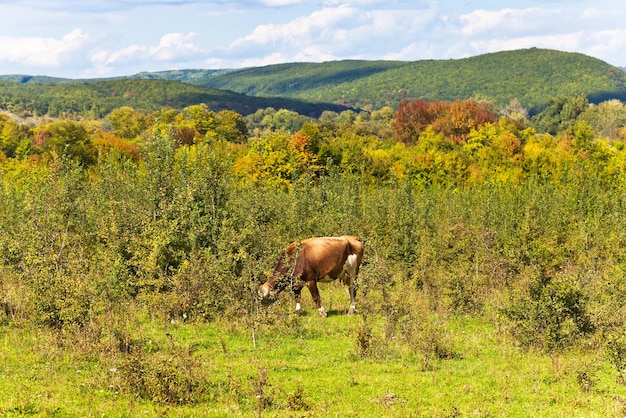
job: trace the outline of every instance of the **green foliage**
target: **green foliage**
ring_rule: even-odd
[[[540,113],[533,117],[532,121],[534,125],[539,131],[546,132],[554,135],[558,132],[562,131],[570,127],[576,120],[588,107],[588,100],[584,95],[572,96],[574,97],[563,96],[554,98],[549,101],[547,107]]]
[[[212,76],[201,82],[204,86],[230,90],[252,95],[289,97],[321,102],[334,102],[367,109],[379,109],[386,105],[394,106],[405,98],[451,101],[458,99],[467,100],[480,95],[491,98],[501,107],[515,98],[527,108],[541,110],[554,96],[573,96],[581,94],[591,97],[591,101],[598,102],[612,98],[624,98],[624,72],[597,59],[580,54],[532,48],[486,54],[474,57],[455,60],[425,60],[412,62],[358,61],[344,61],[319,64],[306,63],[284,64],[230,71],[225,74]]]
[[[46,126],[45,140],[41,144],[42,148],[46,151],[74,159],[86,165],[94,163],[96,158],[94,149],[92,145],[92,138],[85,125],[69,120],[60,120]]]
[[[21,157],[26,154],[30,145],[28,141],[29,133],[28,127],[17,122],[0,113],[0,150],[5,156],[10,158],[15,157]]]
[[[539,273],[537,277],[533,277],[527,285],[522,296],[514,295],[511,304],[511,308],[506,312],[514,327],[513,332],[522,344],[533,346],[550,351],[563,348],[594,329],[588,314],[587,299],[580,286],[574,278],[558,276],[552,279],[546,277]]]
[[[179,405],[198,402],[203,399],[206,383],[196,375],[201,362],[188,350],[175,349],[166,354],[151,352],[143,346],[133,347],[131,352],[127,354],[116,371],[119,389],[130,393],[141,398],[161,404],[175,404]]]
[[[128,139],[136,139],[147,127],[146,119],[144,115],[138,114],[132,107],[126,106],[122,106],[122,107],[115,109],[108,115],[108,119],[112,125],[114,134],[121,138]]]
[[[23,84],[7,81],[0,81],[0,109],[24,116],[39,116],[64,117],[81,115],[93,118],[102,118],[114,110],[126,106],[146,112],[153,112],[165,107],[179,110],[189,106],[205,103],[212,111],[233,110],[242,114],[248,114],[267,107],[290,109],[306,115],[315,116],[326,110],[343,110],[344,106],[317,104],[291,99],[252,97],[228,91],[217,90],[179,82],[156,79],[128,79],[73,81],[58,83],[29,83]]]

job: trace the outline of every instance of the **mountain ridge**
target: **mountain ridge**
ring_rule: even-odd
[[[472,99],[487,100],[500,107],[514,99],[533,112],[541,111],[553,97],[586,95],[592,103],[614,98],[626,101],[626,72],[601,60],[584,54],[546,49],[530,48],[489,53],[461,59],[404,61],[339,60],[320,63],[286,63],[237,69],[188,69],[138,73],[130,76],[78,80],[41,76],[14,75],[0,76],[0,80],[24,85],[51,84],[58,86],[110,83],[129,83],[133,80],[178,82],[190,87],[179,87],[180,92],[176,94],[179,105],[190,104],[196,100],[210,98],[215,108],[225,108],[235,103],[231,108],[246,113],[265,105],[263,100],[300,112],[303,105],[309,115],[325,110],[340,111],[347,108],[373,110],[386,106],[394,107],[403,99],[443,100],[447,101]],[[159,105],[169,105],[171,98],[154,102]],[[296,101],[281,103],[281,99]],[[310,106],[318,106],[316,111],[311,110]],[[0,96],[0,107],[5,105]],[[133,105],[129,97],[128,104]]]

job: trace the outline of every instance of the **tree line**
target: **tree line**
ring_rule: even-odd
[[[243,182],[280,186],[288,189],[293,182],[303,176],[319,179],[333,171],[357,175],[364,181],[376,184],[407,181],[418,187],[433,185],[459,185],[494,182],[517,183],[531,177],[550,178],[558,182],[562,173],[590,169],[609,187],[621,186],[621,169],[624,159],[623,144],[626,137],[626,109],[623,102],[613,100],[591,105],[584,95],[553,98],[544,111],[531,118],[518,101],[513,100],[499,109],[493,103],[470,100],[449,102],[417,100],[400,102],[397,110],[386,107],[370,112],[347,110],[340,112],[324,111],[318,119],[285,109],[264,108],[246,116],[231,110],[214,111],[204,104],[188,106],[179,111],[167,108],[152,112],[140,111],[128,106],[117,107],[104,119],[48,119],[36,124],[28,124],[6,114],[0,114],[0,160],[36,161],[51,153],[77,160],[86,168],[93,166],[106,154],[115,153],[135,161],[140,158],[140,149],[156,135],[167,135],[176,146],[192,146],[198,144],[228,144],[231,175]]]

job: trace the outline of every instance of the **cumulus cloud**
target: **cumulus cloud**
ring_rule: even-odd
[[[433,9],[394,10],[378,9],[364,10],[345,3],[335,7],[325,7],[306,16],[301,16],[282,24],[269,24],[259,25],[247,35],[236,40],[223,52],[225,57],[247,56],[246,63],[275,62],[294,61],[320,61],[351,58],[358,59],[382,58],[397,53],[420,37],[419,33],[430,27],[434,33],[439,18]]]
[[[254,48],[259,45],[272,46],[288,45],[299,46],[315,41],[322,41],[327,42],[335,37],[338,31],[345,30],[345,28],[332,30],[342,23],[351,21],[354,26],[354,21],[359,19],[358,10],[349,6],[342,6],[335,8],[325,8],[308,16],[299,17],[286,24],[265,24],[257,26],[250,34],[232,43],[231,49]]]
[[[196,34],[192,33],[187,34],[181,33],[170,33],[162,36],[158,45],[153,46],[133,44],[115,51],[99,50],[91,54],[91,60],[100,73],[105,73],[112,67],[128,65],[130,63],[144,63],[148,65],[155,62],[164,62],[174,64],[181,60],[203,53],[202,49],[197,46],[194,41]]]
[[[461,32],[466,38],[469,48],[476,53],[492,52],[533,47],[548,48],[569,51],[577,51],[609,61],[617,54],[625,55],[626,49],[626,29],[622,29],[618,21],[621,13],[593,8],[575,10],[534,8],[514,9],[507,8],[500,10],[476,10],[460,16]],[[617,28],[609,28],[613,23]]]
[[[93,36],[80,29],[75,29],[59,38],[0,36],[0,65],[5,65],[31,73],[50,71],[54,73],[59,69],[75,71],[75,66],[84,68],[80,76],[93,76],[108,75],[117,69],[144,66],[150,68],[156,63],[174,66],[187,60],[193,60],[195,56],[203,57],[205,52],[195,44],[196,33],[169,33],[162,36],[156,45],[132,44],[115,49],[112,45],[112,39],[103,35]]]
[[[552,20],[560,12],[556,11],[545,10],[540,8],[514,9],[506,8],[501,10],[476,10],[472,12],[461,16],[460,20],[462,24],[461,33],[465,36],[470,36],[497,31],[512,32],[522,31],[527,32],[531,31],[543,22]]]
[[[59,39],[40,37],[22,37],[0,36],[0,62],[18,63],[25,66],[30,66],[38,68],[50,68],[58,67],[76,58],[77,54],[85,51],[89,46],[93,44],[94,38],[80,29],[76,29]]]

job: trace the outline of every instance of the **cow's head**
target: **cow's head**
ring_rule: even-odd
[[[258,295],[261,301],[269,303],[274,302],[277,298],[279,294],[289,286],[290,280],[286,277],[273,274],[264,284],[260,285],[258,291]]]
[[[271,298],[275,297],[276,292],[275,292],[273,288],[268,281],[265,283],[259,286],[258,292],[259,298],[263,301],[268,300]]]
[[[284,286],[281,286],[282,282],[276,282],[271,279],[259,286],[258,293],[259,298],[263,304],[270,304],[276,301],[278,297],[282,290],[284,290]]]

